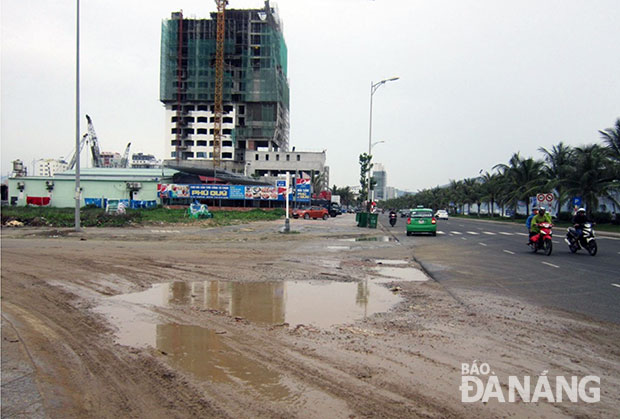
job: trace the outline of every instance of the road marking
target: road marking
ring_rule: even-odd
[[[458,235],[462,235],[462,233],[457,231],[451,231],[452,234]]]
[[[528,236],[530,235],[526,233],[522,233],[518,232],[519,233],[515,233],[515,234],[523,236]]]
[[[620,285],[618,284],[613,283],[610,285],[620,288]]]
[[[437,234],[443,235],[446,234],[445,232],[441,231],[437,231]]]
[[[546,262],[540,262],[543,264],[556,268],[561,268],[557,265],[556,265]]]
[[[496,235],[496,233],[492,232],[485,232],[487,231],[483,232],[484,234],[489,235]]]
[[[468,239],[464,237],[460,237],[464,240],[466,240]]]
[[[514,233],[504,232],[499,232],[499,234],[504,235],[510,236],[514,235]]]
[[[485,246],[486,248],[487,244],[480,242],[478,243],[482,246]]]
[[[471,231],[467,231],[468,234],[473,235],[478,235],[481,233]]]
[[[514,252],[507,250],[503,250],[503,252],[513,255],[515,254]]]

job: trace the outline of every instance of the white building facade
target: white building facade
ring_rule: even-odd
[[[34,176],[52,176],[58,173],[65,172],[68,168],[68,163],[63,160],[51,159],[41,159],[36,161],[34,167]]]

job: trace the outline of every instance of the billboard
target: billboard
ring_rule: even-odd
[[[187,185],[167,184],[157,184],[157,198],[163,198],[215,199],[236,200],[273,200],[284,201],[286,189],[284,184],[280,185],[280,181],[278,181],[278,186],[260,186],[200,184]],[[294,192],[289,195],[289,200],[295,200],[299,202],[310,202],[310,184],[298,184]]]

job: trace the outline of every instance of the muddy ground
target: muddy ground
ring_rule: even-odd
[[[88,229],[79,234],[70,230],[2,228],[2,417],[109,417],[162,418],[229,417],[233,418],[498,417],[617,417],[620,407],[620,331],[616,325],[602,323],[492,295],[467,293],[467,305],[456,299],[432,278],[426,282],[385,279],[377,284],[396,296],[397,303],[383,312],[329,326],[318,326],[312,322],[287,324],[282,313],[296,309],[267,301],[268,309],[278,311],[270,318],[253,318],[253,294],[243,290],[216,308],[208,304],[208,281],[274,284],[276,300],[294,288],[282,291],[277,281],[356,283],[358,308],[381,293],[364,294],[364,284],[382,279],[375,269],[382,258],[408,262],[394,268],[414,268],[412,249],[387,237],[382,230],[357,229],[351,214],[326,221],[290,220],[294,234],[279,234],[282,222],[264,222],[214,229],[194,227],[160,226],[118,229]],[[506,390],[507,376],[532,376],[532,391],[538,376],[600,376],[600,403],[551,403],[543,398],[535,403],[461,402],[461,363],[487,362]],[[147,290],[163,282],[182,288],[181,299],[169,298],[164,305],[117,300],[123,295]],[[320,318],[325,309],[318,305],[303,310],[313,312]],[[245,303],[249,310],[247,317],[234,310]],[[141,342],[140,333],[155,333]],[[379,240],[355,240],[375,235]]]

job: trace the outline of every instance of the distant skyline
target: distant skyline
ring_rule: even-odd
[[[280,10],[288,52],[288,73],[290,84],[290,146],[305,151],[327,151],[331,186],[358,186],[360,154],[368,150],[370,83],[395,76],[400,78],[379,88],[373,98],[373,141],[386,141],[373,147],[374,161],[385,165],[389,187],[412,191],[447,184],[450,180],[477,176],[480,170],[491,171],[494,165],[507,162],[513,153],[542,159],[538,147],[549,148],[561,141],[572,146],[601,142],[598,131],[613,126],[620,113],[620,24],[620,3],[616,0],[469,1],[365,0],[283,0],[270,2]],[[105,2],[81,2],[81,89],[82,133],[86,131],[85,113],[91,115],[103,150],[122,153],[130,140],[133,151],[164,157],[164,107],[159,101],[159,74],[161,21],[180,9],[187,17],[206,18],[216,9],[214,1],[158,0],[146,2],[109,0]],[[4,177],[11,168],[11,160],[20,159],[30,167],[34,159],[71,157],[75,140],[75,1],[9,0],[1,4],[1,172]],[[262,8],[263,0],[230,0],[228,8]]]

